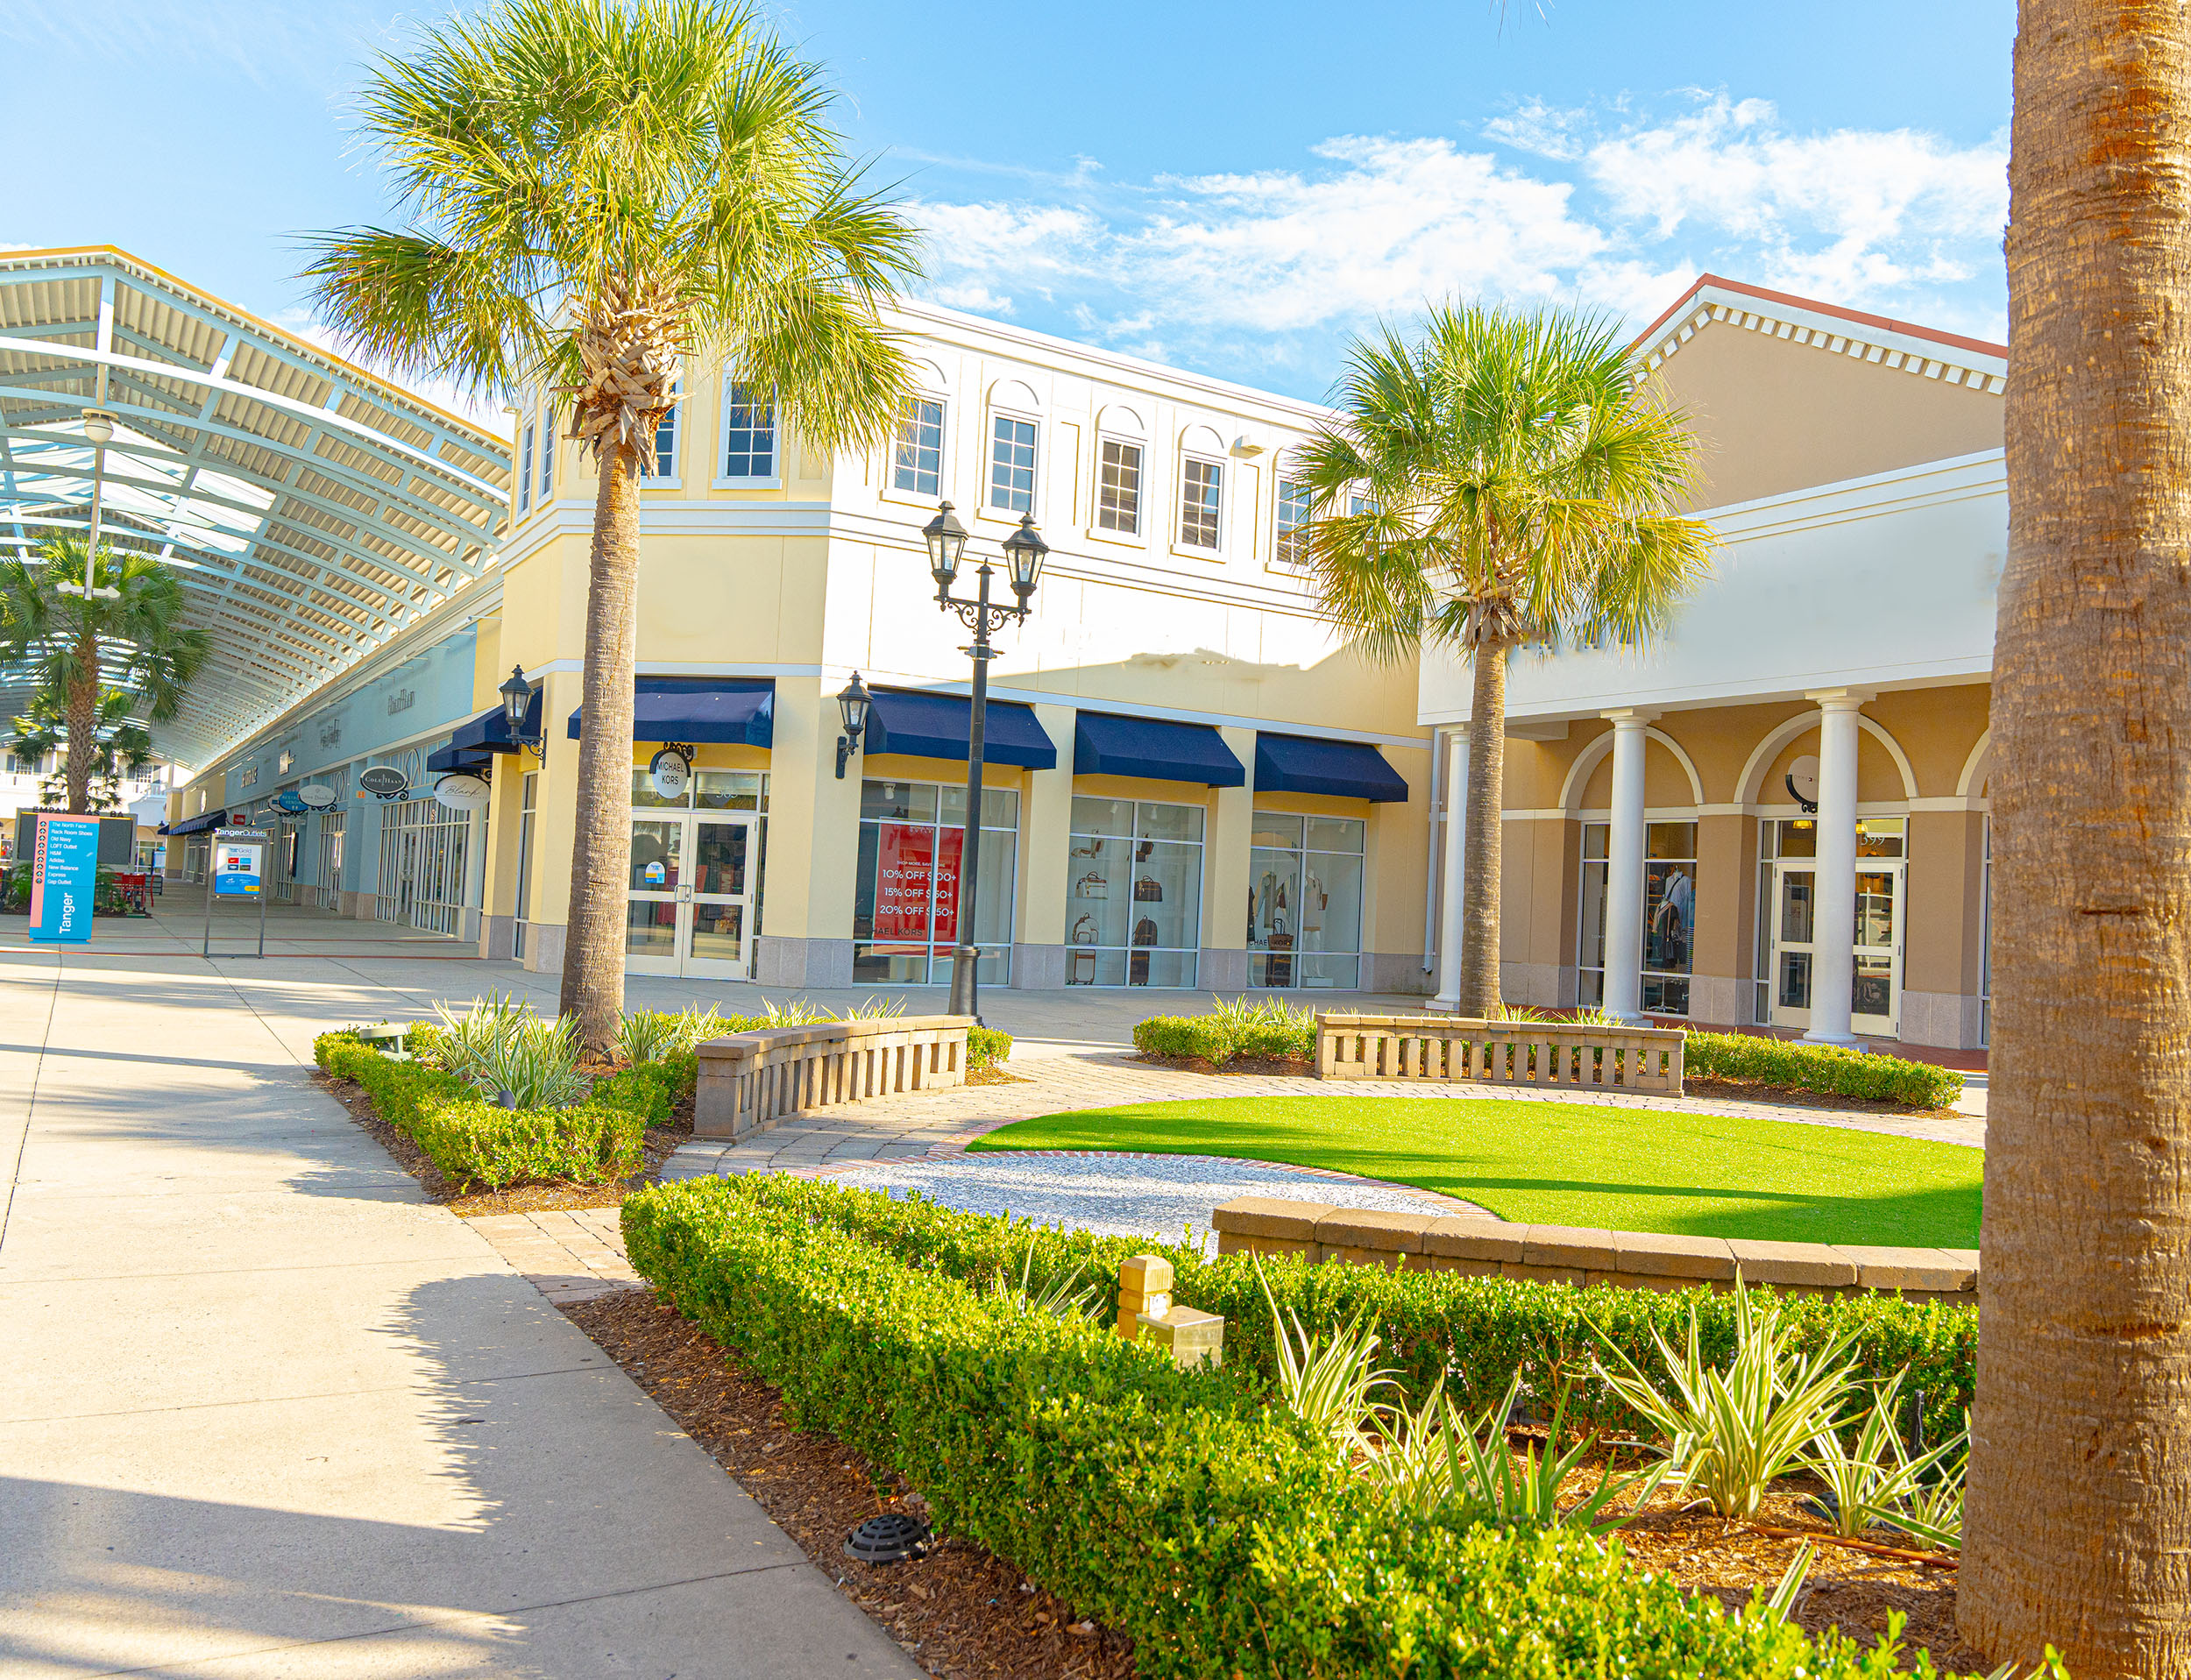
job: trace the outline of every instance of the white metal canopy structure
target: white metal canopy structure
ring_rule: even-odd
[[[117,415],[98,499],[103,545],[156,554],[176,567],[214,650],[174,719],[153,730],[162,756],[204,766],[493,566],[508,507],[509,446],[409,393],[110,246],[0,255],[0,551],[32,556],[49,535],[82,532],[90,525],[96,454],[82,415],[95,407]],[[27,697],[11,671],[0,670],[0,720],[14,716]]]

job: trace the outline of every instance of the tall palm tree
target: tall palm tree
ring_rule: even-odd
[[[117,590],[114,598],[83,593],[89,542],[82,535],[50,537],[39,545],[35,562],[17,555],[0,562],[0,662],[26,672],[34,694],[33,707],[54,723],[66,754],[67,810],[86,812],[90,785],[98,773],[103,712],[117,689],[154,723],[174,717],[186,688],[204,662],[210,644],[203,628],[184,623],[186,594],[177,572],[152,556],[101,546],[96,574],[98,585]]]
[[[1998,1659],[2032,1659],[2052,1641],[2078,1680],[2191,1674],[2191,19],[2183,8],[2023,0],[2015,50],[2007,254],[2010,351],[2005,415],[2009,528],[1992,673],[1993,985],[1977,1380],[1957,1620],[1969,1641]]]
[[[1300,458],[1311,490],[1309,558],[1326,613],[1374,658],[1406,659],[1427,639],[1454,649],[1473,664],[1459,998],[1462,1015],[1485,1017],[1500,1004],[1499,888],[1507,659],[1519,647],[1644,642],[1665,627],[1675,605],[1707,575],[1715,539],[1705,523],[1672,514],[1696,467],[1698,445],[1682,415],[1662,401],[1608,322],[1575,313],[1447,305],[1432,310],[1412,339],[1391,327],[1353,345],[1334,401],[1342,416],[1312,438]]]
[[[66,796],[68,765],[84,755],[91,760],[82,809],[89,812],[117,810],[121,803],[118,783],[139,777],[155,759],[150,734],[136,716],[137,697],[125,690],[109,688],[98,696],[88,746],[70,749],[68,728],[61,711],[47,695],[38,695],[25,712],[14,719],[15,734],[9,745],[13,751],[36,762],[52,753],[60,758],[60,766],[40,789],[41,801]]]
[[[308,274],[324,316],[368,358],[496,394],[542,379],[570,400],[571,434],[598,454],[571,901],[561,996],[591,1047],[613,1046],[622,1009],[639,538],[636,478],[689,353],[720,351],[734,379],[771,390],[788,425],[824,451],[866,448],[886,436],[911,386],[908,363],[880,322],[879,305],[917,272],[917,231],[896,209],[862,189],[826,117],[831,98],[819,68],[786,52],[745,7],[701,0],[511,0],[429,31],[414,54],[378,64],[363,95],[362,133],[388,165],[408,226],[345,230],[316,237]]]

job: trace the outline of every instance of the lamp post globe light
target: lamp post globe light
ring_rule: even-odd
[[[984,560],[978,564],[976,597],[969,601],[951,595],[968,536],[946,500],[923,531],[940,607],[956,613],[973,633],[973,642],[964,650],[973,662],[967,789],[948,1013],[979,1017],[977,917],[988,663],[993,656],[990,631],[1027,617],[1047,549],[1028,512],[1002,545],[1016,605],[991,604],[992,565]]]

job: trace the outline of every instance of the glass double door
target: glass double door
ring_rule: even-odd
[[[700,812],[693,814],[650,813],[634,817],[628,897],[627,968],[635,973],[736,979],[748,978],[753,935],[751,883],[755,861],[755,817]]]
[[[1897,1037],[1904,940],[1904,860],[1860,857],[1855,875],[1855,910],[1853,938],[1852,1028],[1860,1036]],[[1817,870],[1812,858],[1784,858],[1775,862],[1769,911],[1772,918],[1770,1021],[1775,1025],[1808,1029],[1820,933],[1816,919]]]

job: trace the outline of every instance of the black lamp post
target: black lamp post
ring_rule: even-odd
[[[527,737],[522,726],[535,691],[526,679],[521,666],[517,666],[499,689],[512,740],[544,759],[544,737]]]
[[[979,1017],[975,919],[977,910],[988,663],[993,656],[990,631],[1027,617],[1047,547],[1037,532],[1030,512],[1002,545],[1016,606],[992,605],[989,596],[993,567],[985,561],[978,565],[976,598],[970,602],[951,596],[968,536],[946,500],[923,531],[940,606],[954,612],[974,634],[973,642],[964,649],[974,662],[966,812],[958,898],[957,927],[948,1010],[951,1014]]]
[[[836,779],[844,779],[848,758],[860,750],[862,739],[867,724],[872,697],[865,686],[859,672],[855,670],[849,683],[838,697],[843,720],[844,732],[837,743]]]

